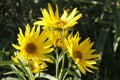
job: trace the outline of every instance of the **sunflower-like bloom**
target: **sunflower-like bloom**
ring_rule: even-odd
[[[84,74],[86,74],[86,71],[93,72],[93,71],[89,69],[91,68],[92,69],[96,69],[98,68],[93,65],[96,64],[97,59],[98,61],[99,54],[93,54],[95,51],[95,49],[91,49],[94,43],[92,42],[91,44],[89,38],[85,39],[83,42],[79,43],[80,40],[79,33],[77,32],[73,38],[72,34],[71,33],[68,37],[68,40],[66,40],[66,44],[68,51],[70,55],[71,58],[72,56],[72,58],[77,66],[78,66],[79,70]]]
[[[28,64],[30,68],[30,69],[33,73],[37,73],[46,69],[46,67],[48,67],[45,62],[41,61],[29,61]]]
[[[32,60],[28,60],[26,59],[25,61],[25,56],[21,56],[17,55],[20,53],[15,52],[14,55],[15,57],[12,56],[12,60],[15,62],[19,63],[23,62],[21,63],[26,65],[26,66],[30,68],[31,72],[36,74],[37,73],[41,71],[47,70],[45,69],[48,67],[46,63],[44,61],[37,59]],[[21,65],[17,65],[20,67],[21,67]],[[28,65],[29,66],[27,66],[27,65]]]
[[[12,57],[12,60],[15,62],[19,63],[23,62],[21,63],[25,65],[25,66],[30,68],[31,72],[36,74],[37,73],[41,71],[47,70],[45,69],[48,67],[46,63],[43,61],[38,59],[30,60],[25,60],[27,61],[23,60],[26,59],[22,56],[20,56],[16,55],[20,53],[15,52],[14,56],[16,57]],[[21,65],[18,65],[18,67],[21,67]]]
[[[82,14],[75,15],[78,13],[77,8],[74,8],[70,14],[68,14],[67,10],[64,10],[63,14],[60,16],[62,17],[60,17],[58,9],[58,5],[56,5],[56,9],[55,14],[50,4],[48,2],[48,11],[45,9],[41,9],[41,10],[43,17],[40,18],[40,20],[35,22],[34,24],[37,25],[41,25],[48,28],[52,29],[56,29],[60,30],[69,28],[75,25],[76,24],[78,19],[82,17]]]
[[[65,39],[68,33],[68,31],[67,30],[63,30],[63,31],[58,32],[60,31],[49,31],[50,37],[53,41],[53,43],[54,47],[58,47],[64,50],[66,49],[65,42],[64,44],[64,39]]]
[[[19,30],[18,39],[18,43],[19,45],[12,44],[13,47],[19,50],[19,51],[15,56],[14,58],[12,55],[12,58],[15,62],[16,60],[16,58],[20,57],[26,62],[29,60],[34,60],[32,61],[38,60],[47,61],[52,63],[53,61],[44,55],[53,51],[53,48],[51,48],[52,44],[52,40],[48,39],[47,35],[48,35],[44,29],[40,34],[40,27],[35,28],[35,26],[31,29],[30,30],[30,26],[28,23],[26,26],[25,34],[24,36],[22,31],[20,27]]]

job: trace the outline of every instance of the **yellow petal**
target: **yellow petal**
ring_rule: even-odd
[[[21,47],[14,44],[12,44],[13,47],[19,50],[21,50]]]
[[[77,12],[77,8],[74,8],[70,14],[69,15],[67,19],[67,21],[71,20],[75,15]]]
[[[50,4],[48,2],[48,9],[52,20],[56,19],[55,18],[53,10]]]
[[[61,17],[62,20],[65,20],[67,16],[67,10],[64,10],[64,12]]]
[[[56,12],[55,13],[56,19],[59,19],[59,14],[58,9],[58,5],[56,5]]]

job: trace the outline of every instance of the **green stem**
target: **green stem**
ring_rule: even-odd
[[[59,80],[61,79],[63,71],[64,65],[65,56],[64,55],[62,59],[62,63],[61,70],[59,76]]]
[[[59,67],[58,60],[58,52],[57,47],[55,51],[56,57],[56,62],[55,60],[56,64],[56,77],[58,80],[58,71]]]
[[[70,59],[69,61],[68,68],[62,80],[66,80],[65,79],[68,73],[71,66],[71,64],[72,60]]]

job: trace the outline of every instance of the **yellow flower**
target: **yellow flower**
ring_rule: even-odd
[[[29,61],[28,64],[30,68],[33,73],[37,73],[41,71],[45,70],[45,69],[47,66],[45,62],[41,61]]]
[[[80,71],[84,74],[86,74],[86,71],[92,72],[94,71],[90,70],[90,68],[92,69],[96,69],[98,68],[93,65],[96,64],[96,60],[98,60],[99,54],[93,54],[94,51],[95,53],[95,49],[91,49],[94,43],[92,42],[91,44],[89,38],[85,39],[83,42],[79,43],[80,39],[78,31],[73,38],[72,34],[71,33],[68,37],[68,42],[66,39],[66,44],[68,51],[70,55],[70,57],[72,57],[75,63],[78,67]]]
[[[40,20],[35,22],[34,24],[37,25],[41,25],[48,28],[53,29],[59,29],[57,30],[67,29],[75,25],[76,24],[78,19],[82,17],[82,14],[76,14],[78,13],[77,8],[74,8],[70,14],[68,14],[67,10],[64,10],[63,14],[60,16],[62,17],[60,17],[58,9],[58,5],[56,5],[56,9],[55,13],[54,13],[52,8],[50,4],[48,2],[48,11],[45,9],[41,9],[41,10],[43,17],[40,18]]]
[[[12,60],[15,62],[20,63],[21,60],[23,63],[24,64],[26,64],[24,65],[28,67],[29,67],[32,73],[37,73],[44,70],[48,67],[44,61],[37,59],[32,60],[28,60],[24,61],[23,59],[26,59],[22,56],[20,56],[16,54],[20,54],[16,52],[14,54],[15,57],[12,56]],[[21,67],[21,65],[17,65],[20,67]],[[28,65],[29,66],[27,66],[27,65]]]
[[[53,41],[53,43],[54,47],[58,47],[64,50],[66,49],[66,46],[64,44],[64,39],[66,38],[68,31],[67,30],[63,30],[63,31],[58,32],[60,31],[49,31],[50,37]]]
[[[15,57],[12,57],[13,60],[16,60],[13,58],[17,58],[20,57],[25,61],[27,62],[29,60],[38,60],[38,59],[43,61],[47,61],[52,63],[53,61],[44,55],[53,51],[53,48],[51,48],[52,44],[52,40],[48,39],[47,35],[48,37],[48,35],[44,29],[40,34],[40,27],[36,27],[38,28],[36,30],[35,26],[31,29],[30,30],[30,26],[28,23],[26,26],[25,35],[23,35],[23,33],[21,29],[22,28],[19,28],[18,41],[18,43],[19,45],[12,44],[12,46],[20,51],[20,52],[17,53]]]

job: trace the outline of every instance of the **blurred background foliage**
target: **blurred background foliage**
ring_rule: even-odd
[[[79,31],[81,36],[83,40],[88,37],[90,37],[92,41],[96,42],[95,43],[94,48],[96,48],[96,52],[101,54],[100,60],[98,64],[99,70],[93,74],[89,73],[86,74],[88,75],[82,75],[82,80],[120,80],[120,0],[0,0],[0,61],[4,61],[9,60],[11,59],[11,55],[13,55],[14,50],[12,46],[11,47],[11,43],[16,43],[18,31],[18,27],[21,27],[23,30],[25,24],[30,23],[32,26],[32,23],[38,19],[38,17],[42,16],[41,13],[40,8],[47,8],[47,3],[51,3],[54,8],[55,8],[55,4],[58,4],[60,14],[62,14],[63,9],[68,9],[70,12],[73,8],[77,7],[79,12],[80,11],[83,15],[83,17],[79,20],[77,25],[74,26],[75,31]],[[0,78],[4,77],[3,76],[3,73],[9,71],[9,65],[8,67],[4,66],[5,67],[0,67]]]

